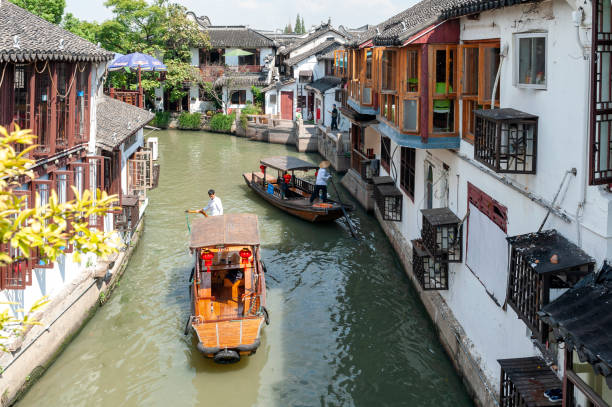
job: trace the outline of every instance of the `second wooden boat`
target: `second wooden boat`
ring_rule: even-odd
[[[314,184],[296,176],[295,172],[303,172],[318,170],[318,166],[295,157],[290,156],[269,157],[261,160],[260,172],[243,173],[243,177],[247,185],[260,196],[271,204],[284,211],[298,217],[311,222],[321,222],[332,221],[343,216],[342,206],[339,202],[327,199],[327,202],[322,202],[317,199],[311,205],[310,200],[311,195],[314,191]],[[344,204],[345,210],[352,210],[353,206]],[[283,183],[289,181],[283,194]],[[285,178],[288,173],[289,177]]]

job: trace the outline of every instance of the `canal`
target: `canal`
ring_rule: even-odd
[[[351,214],[361,239],[354,241],[342,221],[325,225],[312,225],[270,207],[248,190],[240,174],[259,168],[259,157],[291,154],[316,162],[321,158],[315,154],[297,154],[293,148],[248,141],[242,138],[207,133],[159,131],[161,174],[159,188],[150,192],[143,236],[116,291],[27,394],[18,407],[33,406],[307,406],[473,406],[435,334],[434,328],[376,219],[359,209]],[[234,365],[217,365],[198,354],[193,338],[182,334],[190,310],[187,286],[193,258],[188,254],[188,234],[184,210],[206,204],[208,188],[215,188],[227,212],[255,212],[259,217],[264,260],[267,266],[268,304],[272,323],[263,330],[262,345],[257,354]],[[349,199],[346,190],[341,190],[344,199]]]

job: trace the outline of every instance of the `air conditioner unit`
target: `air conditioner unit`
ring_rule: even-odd
[[[147,145],[148,149],[150,149],[152,153],[152,159],[155,161],[159,160],[158,159],[158,138],[156,137],[149,137],[147,140]]]

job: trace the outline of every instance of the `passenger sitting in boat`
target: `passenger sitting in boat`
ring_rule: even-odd
[[[210,209],[210,215],[212,216],[223,215],[223,208],[222,203],[220,198],[215,196],[215,192],[212,188],[208,192],[208,194],[210,199],[206,207],[203,208],[202,211],[206,211]]]
[[[291,180],[291,175],[285,172],[280,182],[281,182],[281,187],[282,195],[283,199],[286,199],[288,195],[289,187]]]
[[[317,172],[316,181],[315,185],[314,190],[310,198],[310,203],[312,204],[315,198],[319,198],[319,192],[322,191],[322,201],[327,203],[327,182],[331,175],[328,170],[330,163],[329,161],[322,161],[319,166],[320,169]]]

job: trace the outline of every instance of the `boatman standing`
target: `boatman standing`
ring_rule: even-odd
[[[310,198],[311,205],[314,201],[314,199],[319,197],[319,191],[322,191],[322,201],[327,203],[327,181],[332,177],[328,169],[330,165],[330,161],[322,161],[319,166],[319,170],[317,172],[316,181],[314,191]]]
[[[217,198],[213,189],[209,189],[208,194],[210,199],[206,207],[201,210],[204,212],[210,209],[210,215],[212,216],[223,215],[223,208],[221,200],[218,196]]]

